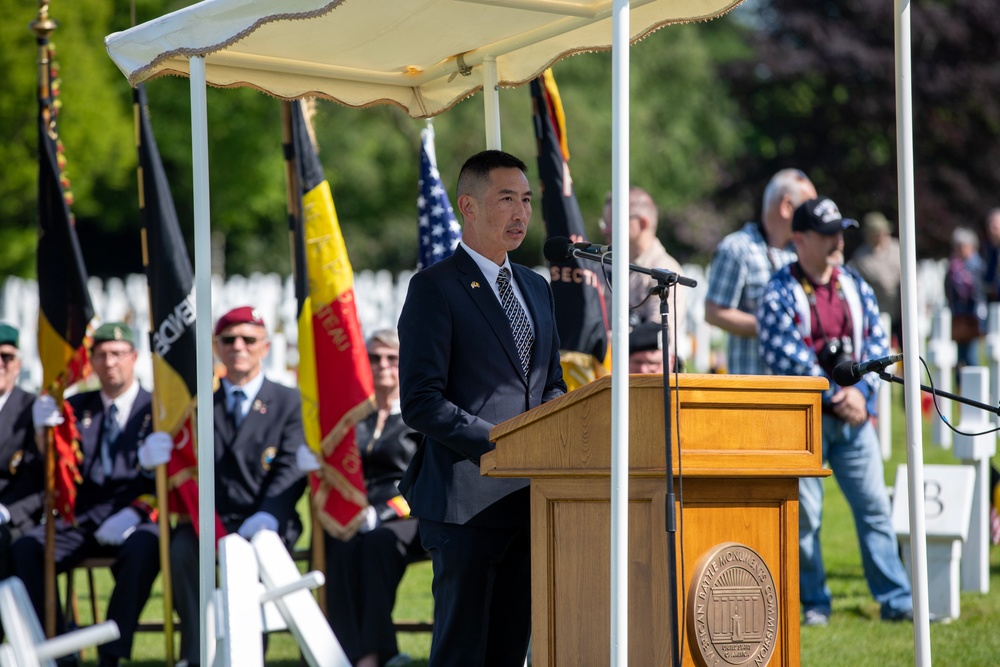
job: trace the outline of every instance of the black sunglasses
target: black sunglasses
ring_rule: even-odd
[[[233,346],[238,339],[242,339],[247,346],[252,346],[260,339],[254,336],[236,335],[225,335],[223,336],[218,336],[217,339],[221,344],[228,346]]]
[[[5,364],[9,364],[18,359],[18,355],[14,353],[6,352],[0,354],[0,358]]]
[[[370,353],[368,355],[369,360],[372,365],[379,365],[383,360],[387,361],[390,366],[395,366],[399,364],[399,356],[396,354],[384,354],[386,355]]]

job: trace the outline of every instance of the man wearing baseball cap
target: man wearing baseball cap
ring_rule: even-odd
[[[858,225],[854,220],[843,218],[836,204],[827,197],[808,200],[795,210],[792,223],[793,240],[799,260],[778,271],[768,283],[758,310],[760,356],[774,374],[825,377],[831,386],[822,396],[823,459],[828,462],[852,510],[860,544],[864,573],[870,589],[880,606],[882,620],[912,620],[912,601],[910,583],[901,562],[891,524],[890,505],[885,486],[881,449],[870,417],[875,416],[878,379],[871,373],[854,386],[838,386],[832,379],[835,365],[886,356],[889,341],[880,323],[878,303],[871,287],[853,269],[843,266],[843,229]],[[804,625],[826,625],[831,611],[831,599],[820,548],[823,478],[803,478],[799,486],[800,518],[800,596]]]
[[[227,532],[239,534],[249,540],[260,530],[276,531],[290,549],[301,534],[302,525],[295,507],[305,488],[305,477],[296,464],[296,450],[304,441],[299,391],[275,383],[263,377],[262,362],[270,351],[264,319],[256,308],[244,306],[232,309],[219,318],[215,327],[215,351],[226,372],[214,397],[215,471],[216,511]],[[175,530],[171,544],[174,602],[180,620],[181,642],[181,664],[199,665],[199,623],[198,558],[197,537],[191,524],[179,524]]]
[[[34,397],[16,385],[21,369],[18,329],[0,322],[0,580],[11,575],[10,546],[21,534],[39,523],[43,510],[44,460],[39,454],[34,442],[33,411]]]
[[[155,483],[150,457],[161,460],[173,445],[168,434],[152,433],[151,396],[135,379],[134,368],[137,358],[134,331],[124,322],[110,322],[102,325],[93,333],[90,359],[101,389],[78,394],[66,399],[75,416],[82,458],[75,510],[75,526],[61,517],[56,521],[55,556],[57,572],[87,557],[115,557],[113,568],[116,584],[108,604],[107,619],[117,622],[121,638],[98,647],[99,667],[117,667],[120,660],[130,658],[135,629],[159,569],[159,530],[156,522]],[[44,617],[44,560],[45,526],[37,526],[14,543],[12,555],[15,572],[24,582],[39,617]],[[51,397],[43,396],[36,403],[36,416],[47,420],[45,426],[59,423]],[[70,656],[59,663],[76,664],[75,656]],[[57,621],[60,632],[64,629],[60,612]]]

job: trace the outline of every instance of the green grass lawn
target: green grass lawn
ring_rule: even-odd
[[[872,599],[863,578],[856,535],[848,507],[835,481],[828,479],[822,539],[830,587],[834,595],[833,613],[829,626],[821,628],[803,628],[801,634],[801,665],[822,667],[857,666],[901,667],[914,664],[914,635],[912,623],[880,623],[878,604]],[[963,593],[961,597],[961,617],[951,623],[931,626],[931,654],[935,665],[985,667],[1000,664],[1000,634],[995,627],[1000,617],[1000,548],[991,550],[991,591],[988,595]],[[395,615],[396,619],[423,620],[431,618],[431,563],[421,562],[409,568],[399,591]],[[901,388],[894,385],[893,418],[893,456],[886,464],[887,484],[893,485],[896,465],[906,460]],[[272,636],[266,664],[280,667],[300,667],[299,653],[290,635],[284,633]],[[133,664],[148,666],[163,665],[164,647],[162,634],[138,634]],[[399,648],[414,657],[416,666],[426,666],[431,636],[426,633],[400,633]],[[953,454],[933,444],[931,438],[926,418],[924,424],[924,463],[956,463]],[[153,619],[162,618],[162,599],[158,584],[143,616]],[[80,592],[80,607],[85,621],[90,619],[83,576],[78,574],[77,587]],[[103,598],[111,588],[108,572],[99,572],[99,595]],[[95,663],[95,651],[91,648],[85,657],[85,664]],[[107,604],[102,598],[101,609]]]

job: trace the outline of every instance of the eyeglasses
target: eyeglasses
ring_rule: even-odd
[[[254,336],[236,335],[225,335],[223,336],[218,336],[217,341],[226,346],[231,346],[235,344],[238,339],[242,339],[248,347],[255,345],[260,338]]]
[[[0,354],[0,360],[2,360],[4,364],[9,364],[15,361],[19,358],[17,354],[13,353],[5,352]]]
[[[120,360],[135,351],[130,349],[128,350],[102,350],[94,352],[92,355],[93,360],[100,362],[105,362],[109,360]]]
[[[368,357],[370,362],[374,366],[379,366],[382,364],[383,360],[387,362],[389,366],[398,366],[399,362],[399,358],[398,354],[381,354],[369,353]]]

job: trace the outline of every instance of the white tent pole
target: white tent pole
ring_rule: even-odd
[[[190,58],[190,84],[192,139],[192,155],[194,186],[194,219],[196,326],[197,414],[199,501],[199,598],[201,611],[206,609],[215,589],[215,529],[213,387],[212,338],[211,248],[206,77],[204,57]],[[208,631],[188,618],[189,630],[199,627],[201,664],[209,666],[208,647]]]
[[[483,62],[483,82],[485,125],[487,149],[501,150],[501,136],[497,65],[495,57],[487,56]]]
[[[610,663],[612,667],[626,667],[628,663],[628,541],[629,445],[628,312],[629,208],[628,204],[629,176],[629,60],[630,8],[628,0],[613,0],[612,81],[612,168],[613,214],[612,243],[614,250],[612,272],[612,419],[611,496],[611,573],[610,612],[611,622]]]
[[[918,359],[919,342],[918,337],[915,232],[915,212],[913,163],[910,4],[908,0],[896,0],[895,40],[897,148],[897,162],[902,280],[904,374],[905,382],[904,390],[907,452],[911,563],[912,567],[911,579],[913,591],[915,664],[919,667],[931,665],[927,571],[920,390],[921,368]]]

